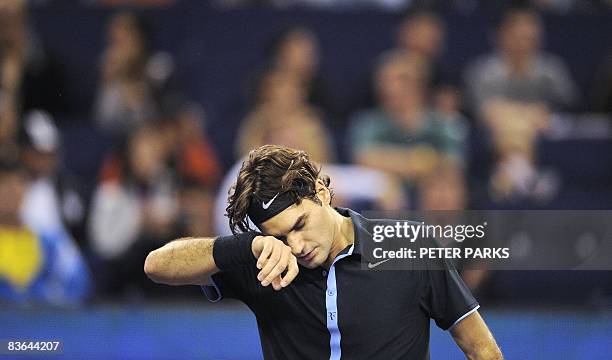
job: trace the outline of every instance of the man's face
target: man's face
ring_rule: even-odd
[[[261,230],[267,235],[273,236],[283,241],[290,246],[300,265],[312,269],[323,265],[330,256],[334,234],[334,227],[333,208],[329,205],[330,199],[329,190],[321,184],[317,183],[317,195],[323,205],[320,205],[310,199],[303,199],[299,205],[293,205],[260,225]]]
[[[396,59],[385,65],[380,69],[377,75],[377,89],[379,98],[381,105],[387,108],[394,109],[408,107],[412,108],[417,106],[421,101],[423,94],[423,85],[422,80],[418,71],[418,59],[407,58],[405,59]]]
[[[403,24],[398,35],[398,44],[408,51],[415,51],[429,58],[437,56],[441,49],[444,38],[444,30],[441,23],[434,17],[428,15],[424,15],[415,19],[411,19]]]
[[[319,53],[317,41],[311,34],[299,31],[292,34],[286,41],[280,50],[279,59],[283,65],[291,69],[310,74],[315,73],[319,60]]]
[[[0,173],[0,222],[17,217],[18,215],[22,200],[27,187],[25,176],[18,172],[11,172],[9,173]]]
[[[538,50],[541,41],[542,33],[541,26],[537,18],[529,14],[522,14],[520,15],[515,15],[514,19],[504,26],[501,36],[501,45],[504,50],[515,56],[527,56]]]

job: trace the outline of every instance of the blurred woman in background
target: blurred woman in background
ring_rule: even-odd
[[[178,199],[177,186],[173,173],[167,166],[165,161],[167,150],[159,130],[152,126],[145,126],[137,129],[129,136],[119,154],[120,169],[118,173],[101,181],[93,196],[89,226],[91,247],[96,258],[100,261],[102,290],[108,293],[117,294],[134,289],[142,288],[143,284],[140,268],[146,253],[157,246],[175,233],[178,220]]]
[[[114,134],[124,135],[132,129],[159,114],[171,92],[169,88],[170,80],[174,71],[173,59],[169,54],[160,52],[153,54],[150,44],[150,33],[143,19],[131,13],[119,13],[110,20],[107,32],[107,46],[103,53],[100,80],[94,112],[97,124],[101,129]]]
[[[267,144],[279,144],[307,151],[313,159],[319,162],[331,162],[335,157],[330,135],[324,125],[319,111],[306,101],[306,90],[299,78],[292,73],[278,70],[271,70],[263,76],[259,89],[257,102],[255,106],[247,116],[240,128],[237,144],[237,153],[239,157],[245,155],[252,149]]]

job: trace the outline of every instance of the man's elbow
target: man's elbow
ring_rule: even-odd
[[[160,263],[159,254],[155,251],[151,251],[148,255],[145,260],[144,267],[144,271],[147,276],[153,281],[157,283],[167,283],[167,279],[164,276],[164,272]]]

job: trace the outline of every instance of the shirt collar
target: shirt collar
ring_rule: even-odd
[[[354,244],[348,246],[341,251],[339,255],[347,252],[352,245],[354,245],[352,254],[355,255],[364,256],[368,260],[372,260],[366,255],[370,252],[364,251],[364,246],[372,241],[367,240],[372,238],[372,234],[369,226],[371,221],[360,214],[348,208],[336,207],[334,209],[341,215],[345,217],[350,217],[352,221],[354,230]]]

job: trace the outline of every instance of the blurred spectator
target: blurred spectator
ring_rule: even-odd
[[[183,180],[189,180],[196,183],[205,188],[211,188],[215,187],[220,179],[221,170],[218,158],[209,140],[206,135],[204,125],[204,119],[205,115],[203,109],[194,103],[183,107],[180,110],[172,119],[163,122],[161,130],[169,149],[170,160],[178,175]]]
[[[179,232],[186,234],[210,235],[212,230],[210,209],[212,202],[211,196],[218,183],[221,173],[218,157],[206,136],[203,123],[204,115],[202,109],[194,104],[182,106],[176,113],[159,121],[150,122],[158,136],[158,140],[163,149],[164,161],[172,172],[178,186],[180,209],[180,221]],[[106,159],[102,167],[101,178],[103,182],[120,181],[123,166],[121,156],[114,154]]]
[[[259,89],[257,103],[242,124],[239,133],[237,145],[237,155],[241,157],[253,149],[266,144],[279,144],[307,151],[313,160],[320,162],[331,162],[335,157],[331,140],[331,136],[321,120],[320,113],[306,101],[306,94],[301,80],[292,73],[278,70],[268,71],[263,77]]]
[[[445,164],[437,169],[428,176],[423,179],[419,188],[419,207],[424,210],[464,210],[467,206],[467,196],[464,175],[460,168],[449,164]]]
[[[497,47],[496,51],[474,62],[468,69],[466,73],[466,80],[471,103],[473,110],[481,113],[489,100],[501,99],[521,104],[528,103],[540,103],[554,110],[567,108],[576,104],[578,97],[575,86],[566,67],[560,59],[553,55],[547,54],[541,51],[542,26],[540,18],[537,13],[529,9],[521,8],[517,8],[506,11],[497,30]]]
[[[428,73],[427,62],[417,55],[398,51],[394,51],[383,55],[377,68],[376,85],[379,101],[379,107],[358,113],[353,117],[350,131],[354,160],[359,164],[386,171],[401,178],[409,191],[419,181],[433,173],[438,166],[447,162],[462,165],[464,160],[465,142],[467,131],[465,120],[458,116],[450,118],[428,108],[426,101],[427,95]]]
[[[24,223],[32,228],[66,232],[81,245],[84,245],[84,236],[85,205],[75,177],[71,176],[61,162],[60,158],[61,144],[60,134],[49,114],[43,111],[33,110],[25,115],[19,137],[19,141],[21,149],[21,159],[32,180],[24,199],[21,213]]]
[[[150,119],[156,118],[171,99],[176,96],[171,87],[171,79],[174,72],[174,63],[170,55],[166,53],[152,53],[151,45],[150,32],[143,19],[131,13],[120,13],[113,16],[109,23],[107,35],[107,46],[103,54],[100,81],[95,108],[95,115],[98,126],[104,130],[115,134],[124,135],[132,129]]]
[[[26,172],[15,160],[0,159],[0,228],[0,301],[23,303],[37,302],[59,304],[80,302],[86,298],[90,290],[89,271],[77,248],[63,231],[47,229],[34,229],[22,223],[19,212],[28,184]]]
[[[36,108],[42,108],[54,114],[66,112],[68,103],[66,87],[59,64],[48,52],[41,43],[30,27],[25,0],[2,0],[0,4],[0,55],[0,141],[14,141],[19,127],[18,121],[26,111]]]
[[[93,197],[89,224],[90,241],[93,252],[100,261],[102,290],[109,294],[116,295],[134,290],[139,292],[147,282],[142,271],[142,265],[147,253],[174,236],[178,222],[179,208],[176,178],[165,162],[167,151],[159,129],[151,126],[143,126],[131,133],[120,151],[119,163],[121,166],[117,178],[107,178],[98,185]]]
[[[539,173],[535,163],[536,158],[535,146],[538,135],[548,127],[550,111],[568,108],[576,103],[577,97],[575,87],[563,63],[557,57],[540,52],[540,42],[542,35],[542,27],[540,19],[536,13],[528,9],[519,8],[509,10],[503,17],[499,26],[496,52],[477,61],[467,69],[466,79],[473,109],[490,131],[496,155],[497,162],[490,181],[490,191],[495,200],[504,200],[514,197],[534,196],[540,199],[549,198],[554,191],[553,184],[549,177]]]
[[[179,186],[180,230],[182,235],[213,236],[212,214],[213,195],[221,176],[221,170],[218,157],[205,134],[203,121],[204,117],[203,111],[197,106],[191,106],[182,110],[174,121],[167,121],[161,131],[165,135],[169,150],[169,160],[178,178]]]
[[[458,76],[452,73],[441,61],[441,57],[445,42],[446,28],[443,19],[434,12],[424,8],[418,8],[408,13],[402,20],[397,28],[395,36],[395,49],[390,51],[396,51],[420,58],[427,73],[427,86],[428,90],[426,102],[437,110],[441,115],[446,114],[450,117],[457,117],[462,104],[462,97],[457,85]],[[376,105],[376,74],[376,69],[373,69],[364,83],[363,89],[358,91],[354,107],[359,108],[371,107]]]
[[[405,51],[410,54],[416,54],[429,64],[429,84],[432,94],[432,105],[443,112],[452,114],[458,112],[461,102],[461,97],[456,85],[457,77],[452,75],[449,70],[445,68],[441,62],[440,57],[444,45],[445,35],[445,26],[443,20],[434,13],[422,10],[418,10],[408,15],[401,23],[397,35],[397,47]]]
[[[282,72],[294,77],[305,90],[306,102],[319,109],[325,117],[323,120],[329,120],[332,125],[337,119],[337,107],[327,81],[321,75],[319,71],[320,59],[320,50],[318,40],[315,33],[308,28],[299,26],[292,26],[279,31],[272,40],[267,49],[267,62],[262,70],[255,76],[253,90],[251,95],[253,102],[257,102],[259,84],[272,72]]]
[[[218,158],[215,152],[206,136],[203,122],[204,116],[203,110],[197,104],[184,104],[176,113],[167,115],[157,120],[147,121],[149,126],[156,129],[159,137],[160,144],[164,150],[164,159],[174,170],[180,181],[194,182],[205,188],[215,187],[220,177],[220,166]],[[121,179],[122,161],[117,154],[112,154],[104,163],[101,172],[101,181],[115,181]]]

